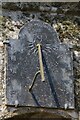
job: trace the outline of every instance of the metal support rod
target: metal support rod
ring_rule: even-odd
[[[37,74],[34,75],[33,81],[31,86],[29,86],[29,91],[31,91],[35,82],[37,75],[41,72],[39,71],[35,73]]]
[[[40,68],[41,80],[44,82],[45,81],[44,72],[43,64],[42,59],[41,46],[41,44],[37,44],[38,52],[39,58]]]

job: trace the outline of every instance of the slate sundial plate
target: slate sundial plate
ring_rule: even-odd
[[[69,49],[66,45],[61,44],[58,38],[56,31],[48,24],[38,20],[32,20],[21,29],[19,33],[19,37],[18,40],[10,40],[10,45],[6,47],[7,53],[7,57],[6,76],[6,104],[9,105],[13,105],[17,104],[21,106],[28,106],[39,107],[58,108],[65,108],[66,105],[69,109],[74,108],[74,96],[73,77],[73,73],[72,58],[71,53]],[[40,74],[37,76],[34,84],[31,91],[29,91],[29,87],[30,87],[33,81],[33,79],[37,71],[40,70],[39,60],[38,51],[36,46],[37,44],[41,44],[42,45],[41,50],[42,48],[42,59],[44,71],[45,81],[44,83],[41,79],[41,75]]]

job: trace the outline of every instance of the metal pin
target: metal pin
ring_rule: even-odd
[[[4,46],[5,44],[10,46],[10,44],[9,40],[5,40],[7,41],[3,41]]]
[[[44,82],[45,81],[44,72],[43,64],[42,59],[41,46],[41,44],[37,44],[38,52],[39,58],[40,68],[41,80]]]

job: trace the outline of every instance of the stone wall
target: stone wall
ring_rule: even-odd
[[[55,28],[58,33],[59,36],[61,41],[62,42],[68,45],[72,50],[74,54],[74,70],[75,88],[75,93],[76,107],[79,111],[80,109],[80,27],[80,18],[79,14],[80,8],[80,4],[78,3],[41,3],[6,3],[2,3],[2,16],[0,16],[0,20],[2,24],[1,31],[2,35],[0,37],[0,41],[4,41],[5,40],[10,39],[8,38],[16,39],[18,38],[18,34],[20,30],[21,27],[25,24],[32,19],[39,19],[44,21],[48,23]],[[0,47],[0,104],[2,104],[4,103],[4,89],[5,87],[3,79],[4,75],[4,70],[3,72],[4,65],[3,67],[4,49],[2,43],[3,42],[1,42]],[[4,111],[5,108],[4,105],[1,107],[0,105],[0,111]]]

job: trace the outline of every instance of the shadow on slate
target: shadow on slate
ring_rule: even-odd
[[[74,109],[74,95],[73,76],[73,65],[71,52],[67,46],[63,44],[61,44],[57,34],[55,30],[48,24],[38,20],[32,20],[20,29],[19,35],[17,40],[10,40],[10,46],[7,46],[7,52],[8,60],[7,58],[6,85],[6,104],[11,105],[27,106],[38,107],[58,108],[63,108]],[[33,78],[36,73],[36,72],[40,70],[39,59],[38,50],[36,46],[37,44],[41,44],[42,45],[41,49],[43,66],[44,70],[45,82],[41,82],[41,74],[37,75],[36,79],[32,88],[30,92],[29,90],[29,86],[31,86],[33,81]]]
[[[45,69],[46,73],[48,77],[49,82],[52,94],[53,94],[53,97],[56,103],[57,108],[60,108],[59,100],[58,99],[57,94],[54,87],[53,81],[49,72],[49,70],[47,66],[46,61],[43,55],[42,54],[43,58],[43,62]],[[54,75],[53,78],[54,80]]]

